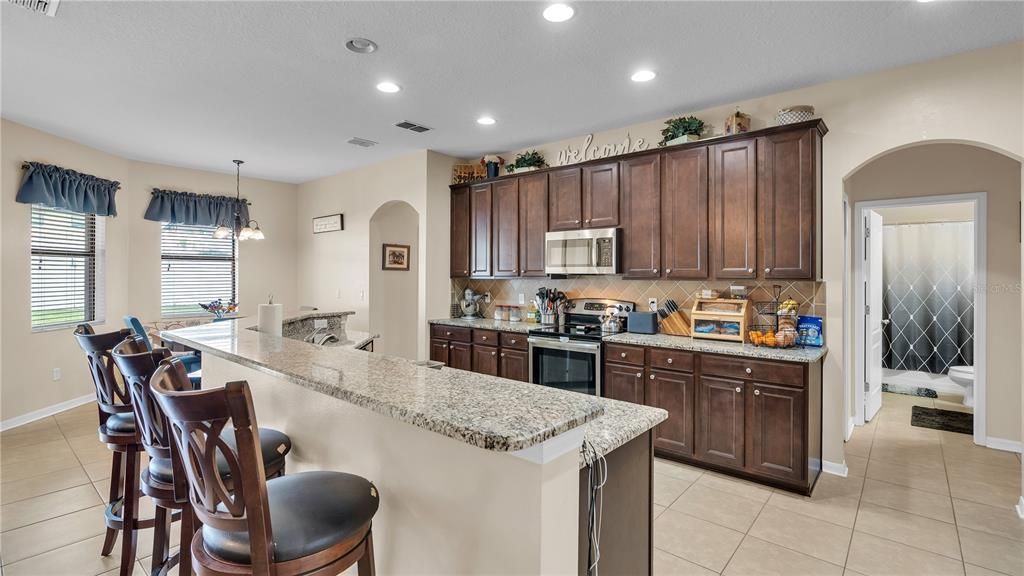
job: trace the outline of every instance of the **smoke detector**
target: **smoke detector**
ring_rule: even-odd
[[[377,142],[370,140],[357,137],[354,137],[347,141],[347,143],[357,146],[368,148],[376,145]]]
[[[403,121],[394,125],[394,126],[404,129],[418,133],[423,133],[431,130],[431,128],[427,127],[408,121]]]
[[[16,5],[38,13],[44,14],[50,17],[55,17],[60,0],[7,0],[8,3]]]

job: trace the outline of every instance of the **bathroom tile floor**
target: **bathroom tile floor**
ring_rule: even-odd
[[[910,427],[910,409],[916,402],[928,405],[929,399],[886,394],[882,410],[874,422],[856,430],[846,448],[849,477],[822,475],[812,497],[805,498],[660,459],[656,461],[655,575],[725,574],[730,576],[762,574],[855,576],[931,574],[988,575],[1024,575],[1024,523],[1012,509],[1020,494],[1021,464],[1018,455],[974,446],[968,436]],[[86,405],[0,434],[0,570],[4,576],[43,575],[93,576],[118,573],[118,554],[103,558],[98,555],[103,533],[102,506],[110,465],[110,453],[95,439],[96,406]],[[141,532],[135,574],[148,574],[151,538],[149,530]],[[144,502],[142,514],[151,513],[151,504]]]

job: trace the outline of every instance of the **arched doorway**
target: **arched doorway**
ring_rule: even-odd
[[[393,201],[384,204],[377,209],[370,220],[369,267],[369,326],[371,333],[380,334],[374,348],[375,352],[416,360],[418,343],[416,326],[419,319],[419,302],[418,289],[420,261],[419,252],[419,214],[411,205],[403,201]],[[408,270],[399,270],[392,264],[391,270],[385,267],[384,245],[408,246]]]

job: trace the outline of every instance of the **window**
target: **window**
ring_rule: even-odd
[[[220,299],[226,302],[236,299],[237,273],[237,242],[233,235],[223,239],[213,239],[214,226],[162,223],[161,236],[161,317],[192,316],[202,313],[198,304]]]
[[[85,322],[103,322],[103,291],[100,283],[102,279],[104,220],[93,215],[69,212],[34,204],[31,209],[31,326],[33,330],[44,330],[71,326]]]

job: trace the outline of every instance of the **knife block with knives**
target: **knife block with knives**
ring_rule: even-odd
[[[664,307],[657,311],[660,320],[659,325],[659,331],[665,334],[679,336],[691,336],[690,321],[686,314],[678,306],[674,300],[669,299],[664,302]]]

